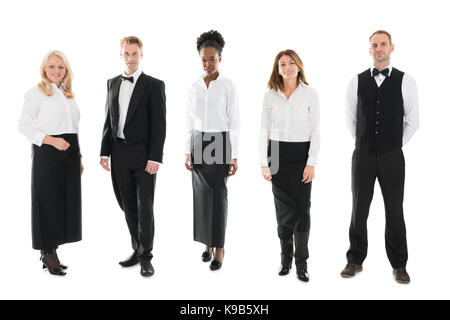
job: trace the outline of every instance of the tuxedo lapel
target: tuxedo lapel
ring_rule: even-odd
[[[145,82],[144,78],[145,76],[143,72],[139,77],[137,81],[133,90],[132,96],[131,96],[128,110],[125,123],[124,125],[124,129],[125,129],[128,123],[132,118],[138,107],[144,93],[144,82]]]
[[[121,83],[122,81],[120,77],[118,77],[118,79],[112,84],[111,95],[111,117],[113,126],[117,131],[117,127],[119,119],[120,114],[119,107],[119,95]]]

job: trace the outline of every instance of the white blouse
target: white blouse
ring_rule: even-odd
[[[25,95],[24,104],[22,114],[19,120],[19,131],[24,134],[34,145],[41,146],[46,135],[55,135],[71,133],[78,133],[79,129],[79,125],[80,113],[75,99],[69,99],[64,96],[63,91],[54,84],[52,84],[53,96],[48,96],[39,90],[38,86],[33,87]]]
[[[186,133],[185,154],[189,154],[191,149],[191,136],[194,130],[205,132],[229,132],[231,144],[231,155],[233,159],[237,158],[238,151],[239,119],[239,113],[237,93],[234,84],[220,73],[218,78],[210,83],[208,89],[205,83],[203,76],[193,83],[189,91],[187,105],[186,128]]]
[[[264,98],[261,122],[260,146],[260,156],[261,166],[268,166],[267,152],[269,140],[289,142],[310,142],[310,146],[307,165],[316,165],[320,144],[319,117],[319,100],[316,90],[307,85],[300,83],[288,100],[281,91],[269,90],[267,91]]]

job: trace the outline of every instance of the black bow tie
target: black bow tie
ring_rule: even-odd
[[[127,80],[131,82],[132,83],[134,83],[134,79],[131,75],[131,77],[126,77],[122,75],[121,74],[121,78],[123,81]]]
[[[373,71],[373,75],[374,77],[380,74],[380,73],[385,76],[388,76],[389,74],[389,68],[385,68],[384,70],[380,71],[376,68],[374,68]]]

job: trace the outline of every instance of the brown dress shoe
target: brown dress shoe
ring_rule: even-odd
[[[410,282],[410,278],[405,268],[399,268],[397,269],[393,269],[393,275],[395,276],[395,280],[399,283],[404,284],[409,284]]]
[[[349,278],[354,277],[356,273],[360,272],[363,270],[362,265],[358,265],[350,263],[349,262],[341,273],[341,276],[345,278]]]

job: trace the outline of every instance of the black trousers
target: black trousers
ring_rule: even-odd
[[[120,207],[124,211],[128,227],[131,237],[133,250],[137,251],[139,259],[151,259],[153,246],[154,232],[154,218],[153,207],[156,175],[151,175],[145,171],[146,166],[148,161],[147,156],[147,147],[143,144],[127,144],[120,140],[116,140],[113,145],[111,157],[112,180],[115,194]]]
[[[384,200],[386,221],[385,236],[385,244],[388,258],[393,268],[405,267],[408,258],[406,234],[406,230],[403,213],[404,184],[405,176],[405,162],[402,150],[400,149],[384,154],[372,153],[365,151],[356,149],[353,154],[352,163],[352,184],[353,202],[352,217],[349,234],[350,238],[350,248],[347,253],[347,258],[348,262],[361,265],[366,258],[368,245],[367,234],[367,222],[369,210],[373,195],[375,180],[378,179]]]
[[[278,228],[277,227],[281,248],[281,263],[285,266],[290,265],[294,257],[297,270],[306,269],[309,256],[308,244],[310,228],[310,218],[311,196],[312,182],[306,184],[301,181],[307,161],[310,142],[283,142],[270,140],[268,156],[272,157],[271,165],[272,179],[272,189],[274,198]],[[279,166],[275,173],[274,158],[278,146]]]

